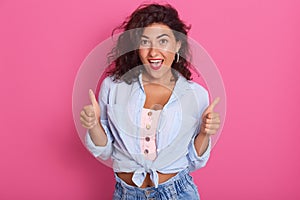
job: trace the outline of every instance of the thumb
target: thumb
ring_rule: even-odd
[[[96,117],[99,119],[100,115],[100,107],[95,97],[95,94],[94,93],[90,88],[89,93],[89,97],[95,112]]]
[[[208,113],[213,112],[213,111],[215,107],[219,102],[220,101],[220,97],[218,97],[215,99],[214,100],[206,109],[204,113],[204,115],[205,117]]]
[[[90,88],[89,93],[89,98],[94,108],[97,108],[98,107],[98,103],[95,97],[95,94],[94,93]]]

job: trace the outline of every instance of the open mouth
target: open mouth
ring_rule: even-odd
[[[148,59],[150,66],[153,70],[159,70],[162,66],[162,64],[164,60],[162,59]]]

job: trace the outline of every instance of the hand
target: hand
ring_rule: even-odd
[[[80,114],[80,119],[82,126],[88,129],[91,129],[98,125],[100,125],[100,108],[98,103],[92,90],[90,88],[89,92],[89,96],[91,103],[90,105],[84,106]]]
[[[203,113],[202,116],[202,123],[200,131],[200,133],[202,133],[206,135],[212,135],[216,133],[220,127],[220,118],[219,114],[213,111],[215,106],[219,103],[220,99],[218,96],[210,105],[209,105]]]

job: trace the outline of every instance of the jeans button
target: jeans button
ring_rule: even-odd
[[[150,191],[146,190],[145,192],[146,196],[149,196],[150,195]]]

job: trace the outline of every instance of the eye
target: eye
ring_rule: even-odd
[[[163,39],[159,40],[160,45],[164,45],[164,46],[168,44],[168,40],[166,39]]]
[[[146,47],[150,46],[150,41],[145,39],[142,39],[140,42],[140,44],[141,46]]]

